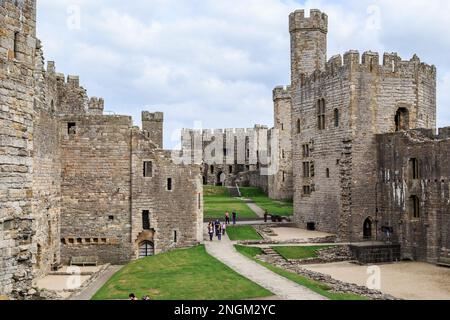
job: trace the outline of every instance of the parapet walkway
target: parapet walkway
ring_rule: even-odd
[[[215,238],[214,242],[205,241],[205,245],[208,253],[222,262],[238,273],[268,290],[284,300],[326,300],[324,297],[317,294],[310,290],[275,273],[244,256],[235,250],[233,243],[229,240],[228,236],[224,236],[220,242]]]

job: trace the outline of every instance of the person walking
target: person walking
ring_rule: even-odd
[[[230,224],[230,215],[228,211],[225,213],[225,222],[227,225]]]
[[[213,241],[214,233],[214,227],[212,222],[210,222],[208,226],[208,231],[210,239],[210,241]]]
[[[224,223],[222,225],[222,233],[224,237],[226,235],[226,231],[227,225],[228,224]]]
[[[233,224],[234,225],[236,225],[237,221],[237,213],[235,209],[232,214]]]
[[[221,241],[222,239],[222,226],[219,222],[218,226],[217,233],[218,240]]]
[[[218,236],[219,232],[222,232],[218,229],[220,229],[220,225],[221,225],[219,220],[216,220],[215,225],[214,223],[215,231],[216,236]]]

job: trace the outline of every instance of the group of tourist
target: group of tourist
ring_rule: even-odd
[[[129,300],[133,301],[137,301],[138,299],[134,293],[131,293],[129,296]],[[150,296],[146,295],[144,296],[143,296],[141,300],[145,301],[150,300],[151,300]]]
[[[208,232],[210,239],[210,241],[213,241],[215,235],[217,237],[220,242],[222,240],[222,236],[226,235],[227,226],[230,225],[230,216],[229,212],[225,212],[225,222],[221,222],[219,218],[215,221],[211,221],[208,225]],[[236,225],[237,221],[237,212],[233,211],[231,216],[233,225]]]

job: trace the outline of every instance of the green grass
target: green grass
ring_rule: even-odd
[[[177,250],[168,253],[142,259],[130,263],[113,276],[94,296],[92,300],[126,300],[131,292],[139,297],[149,295],[155,300],[238,300],[273,296],[272,293],[238,274],[208,254],[203,245],[194,248]]]
[[[325,249],[331,248],[333,246],[278,246],[276,247],[272,247],[272,249],[282,256],[287,260],[301,260],[313,258],[318,258],[318,251]]]
[[[248,187],[250,188],[240,188],[241,193],[243,197],[251,199],[260,207],[264,210],[271,214],[285,216],[293,216],[293,203],[289,201],[279,201],[271,199],[259,188]]]
[[[261,240],[263,239],[256,231],[253,226],[236,226],[232,227],[228,227],[227,229],[227,233],[230,239],[230,240],[234,241],[249,240]]]
[[[290,272],[278,267],[272,265],[268,263],[256,259],[256,256],[262,254],[262,250],[258,248],[236,245],[235,247],[237,251],[260,264],[273,272],[290,280],[300,285],[310,289],[310,290],[331,300],[369,300],[368,298],[361,296],[353,294],[336,293],[331,291],[331,287],[325,284],[302,276],[296,273]]]
[[[257,218],[257,215],[243,202],[239,199],[234,198],[230,196],[228,189],[224,187],[220,187],[204,186],[204,217],[206,220],[223,219],[227,210],[231,215],[232,211],[236,210],[238,216],[238,220],[241,218],[248,219],[252,219]]]

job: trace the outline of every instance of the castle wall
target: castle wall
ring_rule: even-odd
[[[33,147],[33,74],[36,44],[36,1],[17,1],[1,0],[0,5],[0,269],[0,294],[12,295],[16,297],[23,297],[27,295],[33,276],[33,252],[37,248],[34,239],[35,233],[31,201],[33,194],[32,179],[33,163],[32,159]]]
[[[439,258],[450,257],[450,212],[449,208],[450,198],[450,185],[449,181],[450,171],[448,160],[450,149],[450,137],[436,137],[431,130],[425,131],[423,130],[377,136],[378,150],[380,193],[380,215],[378,227],[389,226],[393,228],[393,240],[402,243],[402,258],[432,262],[437,262]],[[415,218],[411,197],[418,196],[420,203],[420,216]],[[410,159],[417,159],[418,176],[414,179]],[[387,237],[380,229],[379,233],[383,240]]]
[[[132,239],[135,254],[138,255],[139,244],[145,241],[153,242],[156,254],[176,248],[196,245],[202,241],[203,237],[203,190],[201,179],[200,165],[177,165],[172,162],[170,152],[158,149],[146,135],[138,130],[134,130],[132,138]],[[150,219],[150,230],[143,230],[143,211],[148,211]],[[144,162],[151,162],[151,172],[145,178],[144,174]],[[168,179],[171,179],[169,188]]]
[[[131,260],[133,249],[131,245],[131,218],[130,214],[131,178],[130,174],[131,162],[131,118],[123,116],[74,116],[61,117],[60,125],[62,180],[61,238],[63,239],[61,256],[64,263],[68,263],[72,256],[99,256],[100,262],[123,263]],[[75,131],[69,135],[68,123],[76,124]]]

